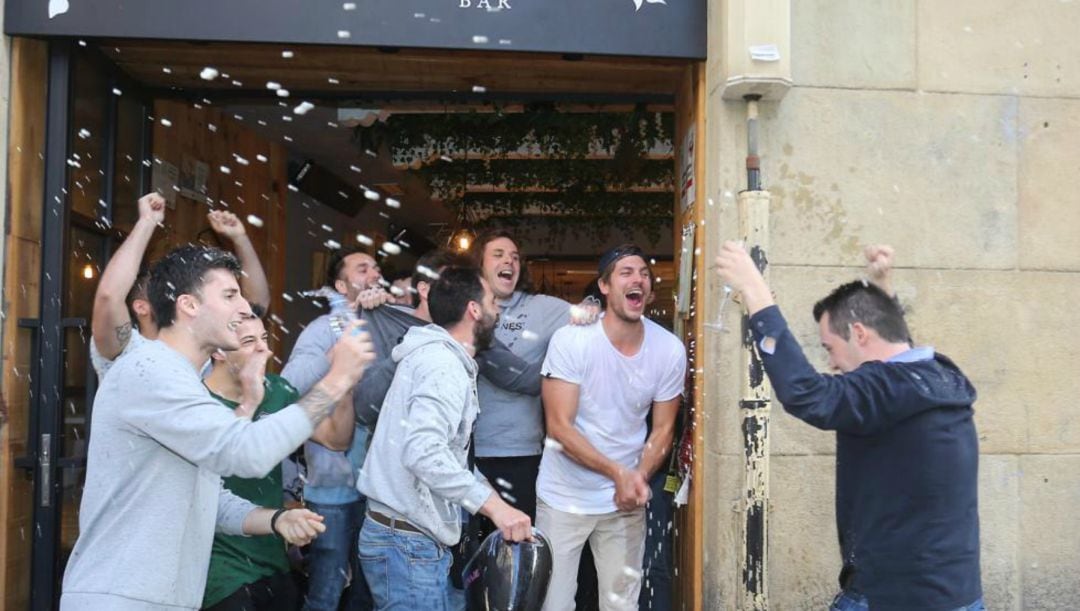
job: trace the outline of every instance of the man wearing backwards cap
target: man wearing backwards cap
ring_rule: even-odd
[[[548,435],[562,447],[550,443],[543,453],[537,485],[537,527],[550,537],[554,559],[553,573],[544,609],[550,611],[573,609],[578,565],[582,548],[588,540],[596,561],[601,609],[636,609],[641,585],[640,575],[645,537],[645,505],[649,497],[649,479],[663,463],[672,443],[674,424],[684,384],[686,357],[683,344],[672,334],[643,316],[652,289],[652,274],[643,251],[635,245],[623,245],[604,253],[599,266],[599,287],[607,302],[600,325],[563,327],[553,335],[542,370],[542,393]],[[647,435],[646,417],[652,409],[652,431]]]

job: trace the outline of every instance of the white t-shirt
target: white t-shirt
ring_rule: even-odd
[[[119,358],[127,354],[148,341],[145,337],[141,335],[138,329],[133,328],[129,339],[119,354],[113,359],[106,358],[101,355],[92,336],[90,343],[90,354],[91,362],[98,376],[99,381],[103,379],[106,373]]]
[[[542,369],[542,375],[576,384],[580,390],[574,426],[599,453],[629,468],[637,467],[645,443],[647,427],[646,420],[653,403],[671,400],[683,393],[686,365],[685,347],[676,337],[651,320],[643,319],[645,326],[644,339],[638,353],[630,357],[624,356],[612,345],[600,323],[587,326],[565,326],[552,336]],[[578,514],[602,514],[618,511],[614,501],[615,483],[605,476],[581,465],[561,451],[548,447],[543,452],[537,484],[537,496],[554,509]]]

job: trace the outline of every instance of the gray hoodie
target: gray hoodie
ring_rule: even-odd
[[[477,365],[465,350],[445,329],[434,324],[410,329],[391,355],[398,365],[385,399],[366,460],[357,482],[358,490],[367,497],[370,510],[407,521],[444,545],[456,545],[461,535],[459,506],[475,514],[492,493],[492,489],[467,467],[468,444],[479,409],[476,391]]]

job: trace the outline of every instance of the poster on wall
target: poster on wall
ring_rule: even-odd
[[[161,194],[166,201],[168,208],[175,209],[177,192],[179,179],[179,170],[176,165],[163,161],[159,161],[154,164],[152,175],[152,189]]]
[[[209,174],[209,165],[186,154],[182,156],[178,180],[179,192],[183,197],[206,204],[208,190],[207,186]]]
[[[679,157],[680,165],[680,194],[681,208],[683,213],[694,204],[696,198],[695,171],[695,147],[696,127],[692,124],[688,129],[683,139]]]

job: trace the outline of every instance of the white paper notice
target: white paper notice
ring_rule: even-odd
[[[774,44],[764,44],[762,45],[750,45],[749,50],[752,60],[766,62],[775,62],[781,59],[778,47]]]

